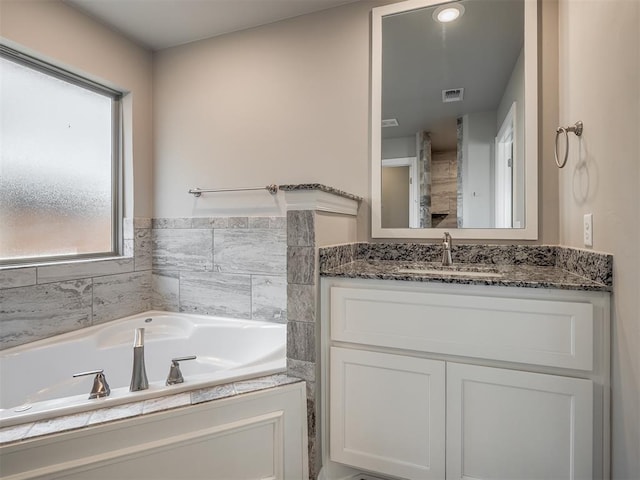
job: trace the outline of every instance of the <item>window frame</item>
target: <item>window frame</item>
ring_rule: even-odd
[[[32,257],[21,259],[0,259],[0,267],[4,268],[14,266],[36,265],[69,262],[80,260],[103,260],[107,258],[122,256],[123,252],[123,215],[124,207],[122,130],[123,126],[123,117],[122,102],[125,93],[58,66],[0,43],[0,57],[47,75],[77,86],[105,96],[111,99],[111,134],[112,138],[111,159],[111,251],[102,252]]]

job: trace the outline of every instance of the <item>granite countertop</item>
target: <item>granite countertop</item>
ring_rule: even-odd
[[[463,264],[455,265],[451,268],[443,267],[439,263],[421,262],[408,262],[389,260],[355,260],[348,263],[322,271],[321,276],[352,278],[394,280],[456,284],[484,285],[535,288],[553,288],[575,290],[602,291],[609,291],[610,287],[606,285],[569,272],[554,266]],[[403,272],[403,270],[425,270],[427,269],[439,270],[436,272]],[[472,272],[467,276],[462,274],[462,270]],[[452,275],[447,270],[455,272]]]
[[[278,188],[283,191],[301,191],[316,190],[334,194],[339,196],[360,202],[364,199],[359,196],[352,194],[336,188],[317,183],[310,183],[308,184],[289,184],[279,185]]]
[[[441,263],[442,247],[438,244],[394,243],[353,243],[320,248],[319,255],[320,276],[332,277],[393,280],[534,288],[550,288],[591,291],[613,291],[613,257],[609,254],[558,246],[534,245],[483,245],[457,244],[452,246],[453,267],[443,267]]]

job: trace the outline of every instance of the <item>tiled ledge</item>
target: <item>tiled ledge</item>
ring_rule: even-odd
[[[255,217],[241,216],[235,216],[225,217],[218,216],[214,217],[195,217],[173,218],[152,218],[151,228],[155,230],[162,229],[286,229],[286,217],[282,216]]]
[[[393,262],[416,263],[441,263],[442,248],[439,244],[391,243],[356,243],[323,248],[319,251],[320,275],[405,280],[439,281],[450,283],[466,283],[542,288],[561,288],[611,291],[613,284],[613,255],[559,246],[517,245],[473,245],[457,244],[452,246],[452,256],[455,264],[473,264],[499,266],[504,275],[503,279],[492,279],[480,278],[473,280],[461,277],[437,278],[396,274],[392,269]]]
[[[336,188],[317,183],[313,183],[311,184],[298,184],[280,185],[279,189],[283,191],[303,191],[316,190],[325,192],[360,202],[364,199],[356,195],[351,194]]]
[[[281,374],[267,376],[225,384],[167,396],[69,415],[4,428],[0,430],[0,445],[6,445],[46,435],[54,434],[129,418],[217,400],[300,382],[304,380]]]
[[[280,185],[279,189],[285,192],[285,200],[288,211],[309,210],[356,216],[362,198],[335,188],[319,184],[314,183],[312,184]]]

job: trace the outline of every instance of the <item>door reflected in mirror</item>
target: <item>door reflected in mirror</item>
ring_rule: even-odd
[[[402,229],[476,229],[477,238],[501,238],[499,233],[486,235],[485,229],[526,230],[518,234],[508,234],[503,238],[535,238],[537,231],[536,206],[527,203],[537,203],[537,171],[537,129],[530,120],[537,120],[535,103],[537,86],[536,65],[535,31],[525,35],[525,19],[529,14],[530,29],[536,29],[536,6],[528,0],[467,0],[443,4],[417,0],[373,9],[372,100],[372,234],[377,237],[403,236]],[[460,6],[457,19],[444,23],[438,20],[438,13],[446,7]],[[404,233],[408,236],[429,238],[431,234]]]

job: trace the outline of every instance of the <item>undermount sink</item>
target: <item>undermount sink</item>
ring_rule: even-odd
[[[426,268],[401,268],[397,270],[397,273],[403,273],[446,276],[473,277],[482,277],[499,278],[504,275],[494,270],[479,270],[475,269],[465,270],[464,268],[454,267],[428,267]]]

